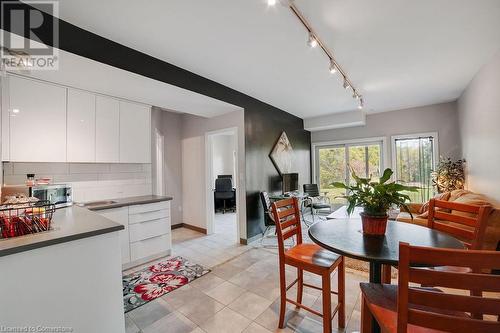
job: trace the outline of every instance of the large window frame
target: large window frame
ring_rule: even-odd
[[[380,168],[382,172],[389,164],[388,159],[386,137],[371,137],[369,138],[363,138],[346,140],[332,141],[316,142],[311,144],[311,150],[313,155],[312,162],[312,179],[313,183],[319,184],[319,149],[341,147],[346,147],[346,161],[349,161],[349,147],[353,146],[368,145],[373,145],[377,144],[380,145]],[[346,168],[345,180],[349,180],[350,177],[348,168]]]

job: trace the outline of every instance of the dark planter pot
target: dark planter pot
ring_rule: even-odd
[[[368,235],[373,235],[380,236],[385,234],[388,219],[388,215],[384,216],[372,216],[365,213],[360,213],[362,221],[363,234]]]

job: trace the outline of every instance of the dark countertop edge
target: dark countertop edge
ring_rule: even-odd
[[[161,196],[155,197],[153,196],[149,198],[147,197],[133,197],[121,199],[111,199],[117,202],[100,206],[90,207],[83,207],[93,211],[97,211],[109,209],[118,208],[130,206],[153,203],[165,201],[170,201],[174,198],[170,196]]]
[[[124,225],[118,225],[110,227],[71,235],[70,235],[47,240],[29,244],[13,247],[8,249],[0,250],[0,257],[6,256],[18,253],[29,251],[35,249],[49,246],[68,242],[81,239],[87,238],[125,229]]]

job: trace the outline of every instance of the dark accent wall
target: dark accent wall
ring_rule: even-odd
[[[221,100],[244,108],[245,116],[246,181],[247,199],[247,238],[253,237],[263,230],[263,211],[258,199],[260,191],[279,191],[280,178],[269,157],[271,151],[282,130],[286,131],[297,156],[298,170],[309,170],[309,174],[304,178],[310,181],[310,145],[311,141],[310,132],[303,130],[303,121],[299,118],[245,94],[161,60],[90,32],[63,20],[59,20],[59,49],[66,51],[112,66]],[[39,29],[37,36],[46,44],[52,46],[50,32]],[[49,14],[44,13],[45,19],[51,18]]]
[[[296,167],[299,173],[299,179],[303,182],[309,183],[311,179],[310,165],[311,161],[310,151],[311,147],[311,133],[303,128],[303,120],[285,112],[272,107],[261,106],[253,109],[245,109],[245,123],[246,175],[247,237],[251,238],[261,233],[264,229],[264,211],[260,201],[259,191],[264,191],[281,193],[281,178],[269,156],[282,131],[285,131],[294,150]]]

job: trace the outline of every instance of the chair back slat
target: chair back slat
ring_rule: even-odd
[[[471,249],[481,249],[487,224],[487,220],[491,211],[492,207],[488,205],[479,206],[440,200],[432,199],[429,202],[428,227],[434,229],[447,233],[462,240],[468,244]],[[467,216],[452,214],[453,211],[464,213],[472,214],[475,216]],[[448,210],[452,212],[444,212],[443,209]],[[445,222],[451,222],[450,224]]]
[[[410,309],[408,315],[409,323],[420,326],[446,332],[470,332],[493,333],[498,333],[500,328],[500,323],[495,321],[487,321],[440,314],[438,313],[430,313],[425,311]]]
[[[453,236],[462,240],[465,240],[467,243],[472,244],[472,239],[473,241],[476,233],[473,231],[464,229],[437,221],[435,221],[433,227],[433,229],[449,234]]]
[[[409,303],[415,303],[423,306],[441,309],[446,308],[452,311],[459,311],[466,312],[470,311],[474,313],[481,312],[481,310],[484,314],[495,315],[498,313],[500,306],[500,298],[486,298],[475,296],[467,296],[435,292],[425,289],[409,289],[409,295],[408,299]]]
[[[476,227],[477,223],[477,219],[469,217],[450,214],[451,213],[447,213],[440,211],[435,211],[434,215],[435,219],[444,220],[453,222],[469,226],[470,227]]]
[[[495,291],[500,290],[500,276],[496,275],[489,275],[477,273],[470,273],[466,274],[454,272],[432,270],[417,268],[409,268],[409,281],[423,285],[430,285],[451,288],[471,290],[478,290],[495,292]]]
[[[284,244],[285,240],[291,237],[295,236],[297,245],[302,243],[302,235],[300,214],[299,205],[297,198],[289,198],[272,203],[271,207],[275,222],[278,241],[278,251],[280,256],[280,260],[283,260],[285,251]]]
[[[500,276],[484,273],[480,270],[490,270],[500,268],[500,252],[492,251],[439,249],[439,248],[415,247],[405,243],[399,243],[398,310],[397,333],[406,333],[408,324],[449,332],[500,332],[500,321],[494,321],[482,320],[483,315],[500,315],[500,298],[486,297],[477,291],[500,292]],[[474,273],[451,272],[420,268],[415,266],[448,266],[471,267]],[[423,289],[409,284],[413,283],[464,290],[468,293],[458,295],[432,288]]]

